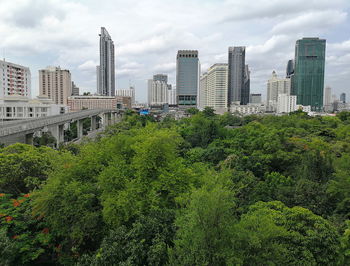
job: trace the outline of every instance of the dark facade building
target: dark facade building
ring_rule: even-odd
[[[294,73],[294,60],[289,60],[287,64],[286,73],[286,78],[291,78],[291,77]]]
[[[297,41],[295,49],[295,64],[294,75],[292,75],[292,95],[297,95],[297,104],[305,106],[311,106],[312,111],[317,111],[322,110],[323,106],[324,88],[325,62],[326,40],[317,38],[304,38]]]
[[[241,105],[247,105],[249,103],[250,93],[250,73],[248,65],[245,66],[244,77],[244,85],[242,89],[241,96]]]
[[[177,55],[176,76],[177,103],[180,107],[183,106],[197,106],[198,94],[199,87],[200,67],[199,59],[197,50],[180,50]]]
[[[101,34],[99,34],[100,38],[100,64],[98,68],[97,78],[98,82],[98,86],[97,90],[99,95],[106,96],[115,96],[115,56],[114,43],[106,29],[103,26],[101,29]]]
[[[340,98],[340,102],[342,103],[346,103],[346,94],[345,93],[341,93]]]
[[[242,91],[244,94],[244,99],[246,99],[245,86],[246,85],[245,80],[246,75],[245,74],[246,70],[245,59],[245,47],[229,47],[228,60],[228,107],[234,102],[240,102],[240,104],[244,104],[245,100],[243,100],[242,95]],[[249,91],[247,96],[249,102]]]
[[[157,74],[153,76],[153,81],[159,81],[163,82],[168,83],[168,76],[164,74]]]

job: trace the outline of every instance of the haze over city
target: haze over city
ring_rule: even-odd
[[[249,64],[251,75],[251,92],[266,93],[266,82],[274,69],[280,76],[284,75],[287,61],[294,58],[295,41],[303,37],[318,37],[327,39],[325,85],[331,86],[334,93],[349,92],[350,74],[350,38],[349,34],[350,22],[349,16],[350,2],[346,0],[290,1],[281,0],[269,1],[220,1],[212,0],[170,1],[166,0],[126,1],[104,1],[86,0],[82,1],[62,0],[1,0],[0,19],[0,31],[2,38],[0,45],[1,56],[7,60],[31,67],[32,76],[32,96],[38,95],[38,70],[50,65],[70,69],[73,79],[82,91],[96,93],[96,67],[99,63],[99,33],[101,25],[106,27],[115,42],[116,74],[116,89],[127,88],[131,85],[135,85],[137,101],[146,101],[147,93],[147,80],[157,73],[168,74],[170,83],[175,84],[176,52],[182,49],[195,49],[199,51],[202,72],[206,71],[213,63],[227,63],[227,50],[229,46],[247,46],[246,60]]]

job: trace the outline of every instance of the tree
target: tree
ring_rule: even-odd
[[[232,248],[231,241],[233,220],[232,213],[234,206],[234,197],[228,186],[230,186],[230,182],[227,176],[222,176],[209,172],[205,178],[204,185],[192,192],[189,199],[184,201],[184,209],[179,212],[175,223],[178,228],[174,242],[175,244],[174,249],[170,252],[170,265],[226,265],[232,259],[230,252]]]
[[[250,207],[249,212],[243,215],[241,219],[234,229],[236,233],[234,239],[234,250],[243,265],[335,265],[339,258],[339,236],[336,230],[328,221],[306,209],[299,207],[288,208],[282,202],[260,202]]]
[[[45,147],[36,148],[32,146],[23,144],[14,144],[1,150],[0,157],[0,192],[9,193],[17,196],[23,193],[27,193],[32,190],[39,187],[47,178],[48,174],[52,170],[55,157],[58,153],[49,148]]]

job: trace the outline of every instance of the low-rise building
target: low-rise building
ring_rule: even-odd
[[[67,106],[54,104],[52,100],[44,97],[39,97],[35,99],[30,99],[26,97],[18,95],[11,95],[0,99],[0,120],[4,121],[15,120],[22,120],[26,119],[44,117],[62,114],[67,112]]]
[[[131,97],[122,97],[116,96],[118,97],[110,96],[103,96],[88,95],[84,96],[74,96],[68,97],[68,102],[69,110],[72,112],[79,111],[85,109],[130,109],[131,107]]]
[[[238,113],[242,115],[259,114],[265,113],[266,111],[266,106],[262,104],[252,104],[244,105],[236,104],[232,104],[230,108],[231,113]]]

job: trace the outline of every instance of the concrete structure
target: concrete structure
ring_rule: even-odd
[[[131,86],[130,87],[129,89],[117,89],[116,92],[116,96],[121,97],[130,97],[131,99],[131,104],[134,105],[135,103],[135,88]]]
[[[123,97],[101,96],[92,96],[88,95],[90,96],[72,96],[68,98],[68,103],[69,109],[72,113],[73,112],[79,111],[85,109],[109,109],[113,110],[120,109],[130,109],[131,107],[131,98],[129,97]]]
[[[155,80],[148,80],[148,104],[150,107],[155,106],[160,106],[166,104],[168,104],[168,85],[165,81]]]
[[[199,82],[200,74],[200,64],[198,56],[198,51],[194,50],[180,50],[177,54],[176,77],[177,103],[179,107],[197,107],[198,98]]]
[[[265,113],[266,109],[266,108],[264,105],[260,104],[261,105],[256,104],[252,104],[244,105],[237,104],[238,102],[234,103],[232,103],[230,107],[230,112],[233,113],[238,113],[244,115],[256,114],[260,114]]]
[[[250,96],[249,103],[254,104],[261,104],[262,102],[262,94],[250,94]]]
[[[200,106],[201,109],[205,108],[206,106],[214,108],[217,113],[223,113],[227,111],[227,104],[228,100],[227,99],[228,95],[227,91],[228,87],[228,64],[215,64],[210,67],[206,73],[201,77],[200,86],[201,84],[199,96]]]
[[[287,78],[278,78],[277,73],[273,70],[271,78],[268,80],[267,85],[267,104],[268,108],[272,110],[276,110],[277,106],[278,96],[279,94],[283,94],[290,95],[291,85],[291,79]]]
[[[247,65],[245,65],[244,77],[244,81],[243,88],[241,94],[241,104],[244,105],[248,104],[249,103],[250,91],[250,73],[249,66]]]
[[[346,102],[346,94],[345,93],[341,93],[340,98],[340,102],[345,104]]]
[[[313,111],[321,111],[323,108],[324,86],[325,64],[326,40],[317,38],[304,38],[297,41],[295,48],[295,65],[294,74],[292,77],[292,95],[296,95],[297,97],[298,104],[305,106],[311,105]]]
[[[168,104],[172,106],[176,105],[177,103],[176,87],[173,87],[168,85]]]
[[[242,97],[242,92],[246,97],[245,86],[245,74],[246,70],[245,59],[245,47],[229,47],[228,54],[228,107],[234,102],[240,102],[240,104],[247,104]],[[249,91],[248,93],[248,99],[249,97]]]
[[[10,145],[18,142],[30,144],[33,144],[33,135],[37,132],[44,131],[50,131],[51,133],[56,139],[58,148],[60,143],[64,142],[64,130],[67,124],[77,121],[78,134],[78,138],[81,138],[83,134],[82,129],[82,123],[85,118],[91,118],[92,131],[96,129],[96,123],[97,116],[101,116],[103,127],[119,122],[121,118],[121,113],[117,110],[112,110],[98,109],[96,110],[86,110],[78,112],[54,116],[31,119],[28,121],[11,121],[0,124],[0,143],[6,145]]]
[[[79,94],[79,86],[78,88],[72,80],[72,92],[71,96],[78,96]]]
[[[285,94],[280,94],[278,95],[277,108],[277,113],[287,113],[293,112],[298,110],[297,103],[297,96]]]
[[[98,68],[99,72],[97,80],[98,80],[98,94],[104,96],[115,96],[115,55],[114,44],[112,39],[107,30],[103,27],[101,27],[101,33],[99,34],[100,38],[100,64]]]
[[[168,84],[168,76],[165,74],[157,74],[153,76],[153,80],[155,81],[159,81],[164,82]]]
[[[72,95],[72,87],[71,74],[69,70],[64,70],[59,67],[48,67],[43,70],[39,70],[39,93],[40,97],[52,99],[55,104],[60,104],[67,105],[68,97]]]
[[[31,98],[31,73],[29,68],[27,67],[0,60],[0,98],[12,95],[18,95]]]
[[[45,98],[39,98],[31,100],[27,97],[15,95],[5,97],[0,100],[0,121],[18,120],[22,120],[34,118],[51,116],[66,113],[68,110],[66,106],[62,105],[57,105],[52,102],[52,100]]]
[[[332,97],[332,91],[331,87],[327,86],[325,89],[324,96],[324,109],[326,112],[330,112],[333,111],[332,102],[333,104]]]

